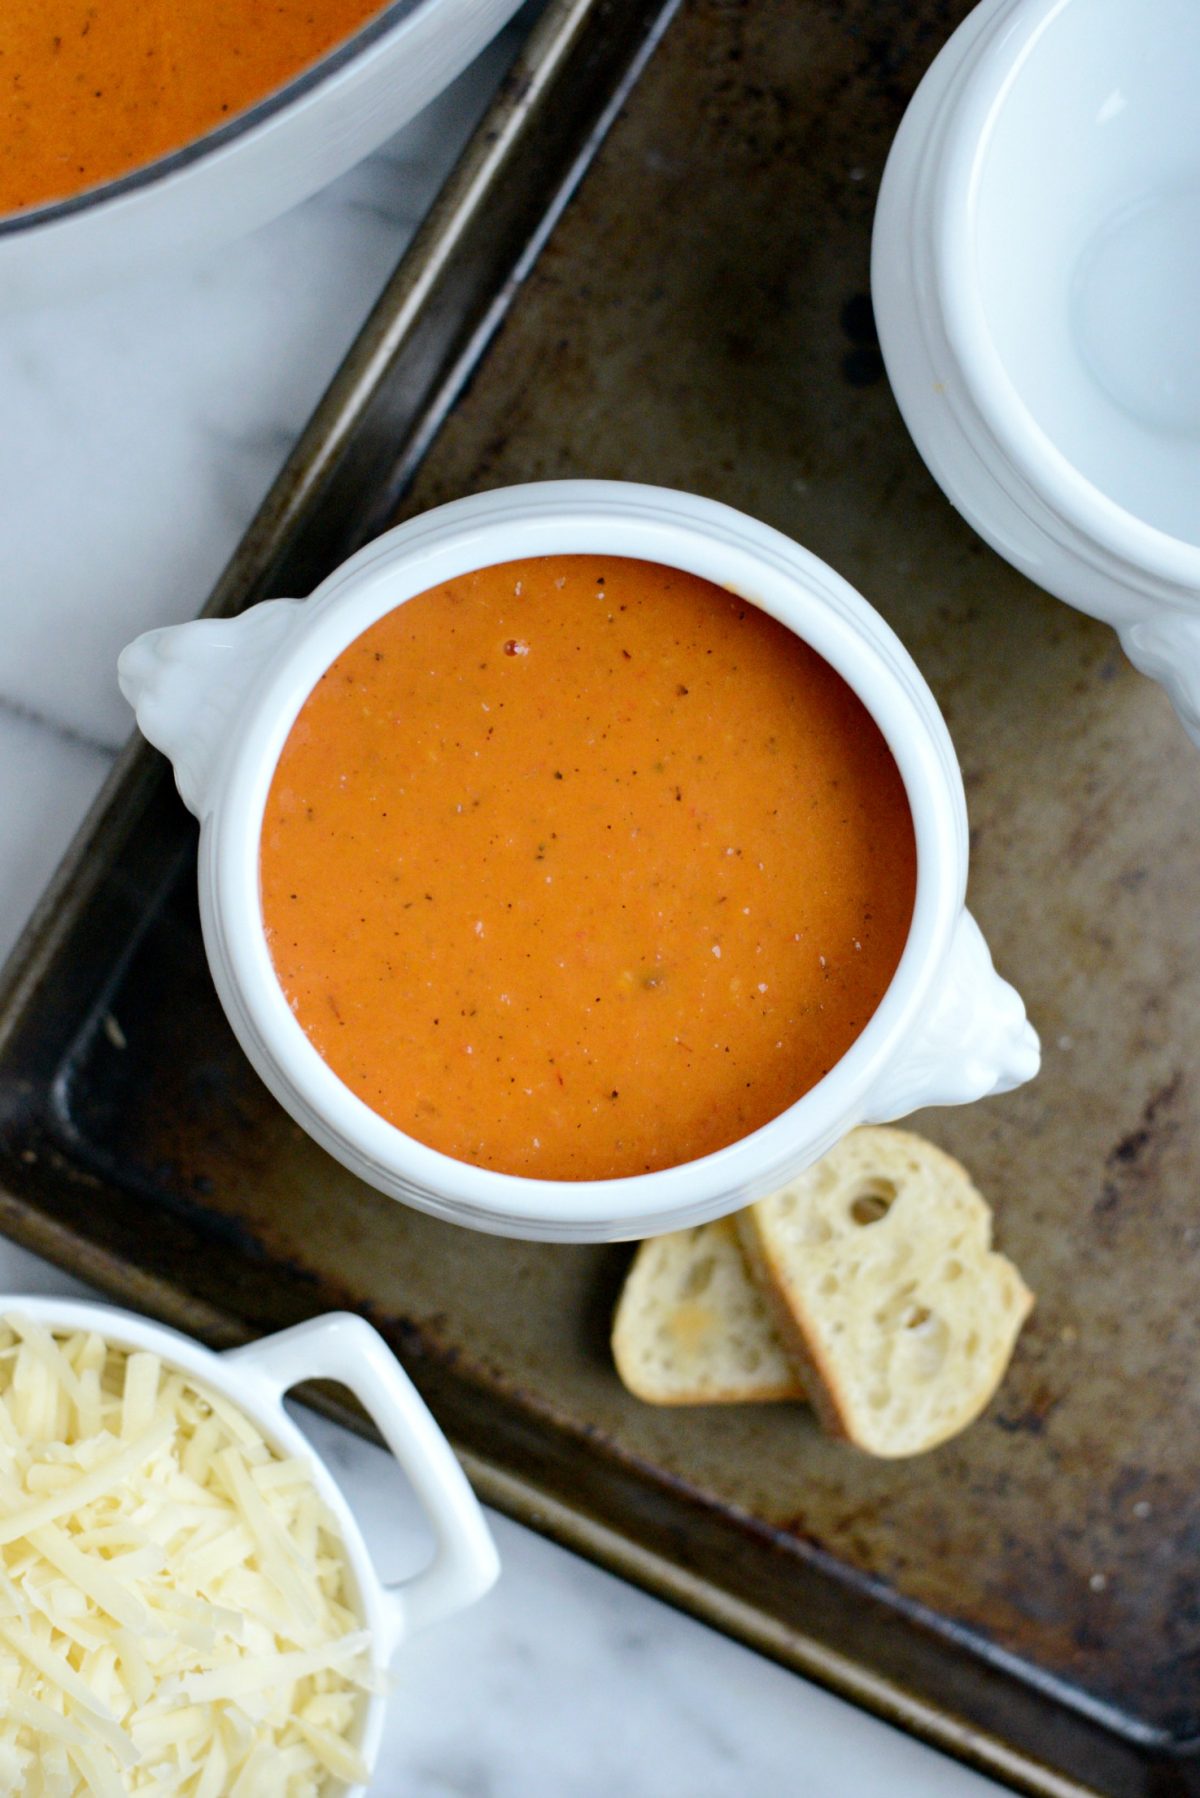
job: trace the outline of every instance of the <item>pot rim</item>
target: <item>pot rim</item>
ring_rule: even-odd
[[[318,60],[232,118],[147,163],[83,191],[14,212],[0,213],[0,245],[81,215],[103,210],[146,190],[155,187],[209,159],[270,124],[279,115],[337,83],[353,67],[377,51],[419,15],[447,0],[389,0],[382,10]]]

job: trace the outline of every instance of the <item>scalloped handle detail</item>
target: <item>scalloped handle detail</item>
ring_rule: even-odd
[[[960,916],[941,977],[916,1038],[868,1096],[865,1110],[871,1122],[888,1122],[925,1106],[961,1104],[1012,1090],[1032,1079],[1040,1065],[1040,1045],[1018,992],[995,972],[989,949],[973,916],[964,909]]]
[[[173,762],[177,787],[186,805],[199,817],[207,811],[214,779],[236,718],[277,646],[289,633],[303,602],[291,599],[264,601],[235,618],[198,620],[145,633],[126,647],[118,661],[118,680],[123,694],[133,707],[141,733]]]
[[[1126,654],[1133,665],[1165,688],[1191,740],[1200,748],[1200,618],[1185,613],[1162,610],[1121,629],[1119,635]]]

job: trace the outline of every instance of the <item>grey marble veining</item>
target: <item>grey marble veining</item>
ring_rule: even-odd
[[[10,948],[130,726],[113,678],[116,652],[136,630],[194,613],[217,575],[430,197],[496,75],[494,54],[378,156],[292,215],[210,260],[92,300],[2,322],[0,338],[0,953]],[[400,1658],[375,1790],[389,1798],[980,1798],[998,1788],[502,1518],[496,1519],[504,1576],[482,1605],[412,1643]],[[425,1530],[388,1457],[316,1418],[304,1422],[344,1478],[382,1568],[396,1578],[419,1563]],[[77,1284],[0,1240],[0,1290],[67,1292]]]

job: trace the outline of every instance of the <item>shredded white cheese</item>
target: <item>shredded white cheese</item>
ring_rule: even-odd
[[[85,1332],[56,1336],[35,1321],[13,1315],[0,1320],[0,1793],[36,1798],[116,1798],[153,1793],[188,1798],[316,1798],[338,1784],[366,1781],[366,1770],[351,1743],[370,1681],[368,1638],[350,1604],[343,1546],[302,1459],[279,1457],[242,1412],[146,1352],[126,1353]]]

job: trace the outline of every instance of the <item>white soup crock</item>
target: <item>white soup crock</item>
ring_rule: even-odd
[[[348,1602],[368,1632],[375,1690],[362,1696],[353,1743],[369,1769],[377,1757],[384,1724],[388,1670],[402,1644],[421,1629],[472,1604],[489,1590],[500,1571],[498,1558],[484,1515],[447,1441],[381,1336],[362,1317],[333,1312],[221,1354],[172,1329],[99,1302],[0,1294],[0,1315],[25,1316],[57,1334],[90,1331],[122,1350],[147,1351],[222,1396],[245,1415],[282,1458],[298,1457],[307,1463],[318,1494],[331,1513],[344,1549],[349,1578]],[[284,1407],[285,1394],[298,1383],[320,1378],[342,1384],[358,1399],[408,1479],[432,1529],[435,1545],[430,1563],[407,1581],[386,1585],[377,1574],[355,1518],[338,1483]],[[364,1798],[365,1785],[333,1784],[329,1798]]]
[[[708,1220],[763,1196],[809,1165],[857,1123],[889,1121],[924,1105],[966,1102],[1019,1085],[1037,1072],[1038,1046],[1018,995],[995,974],[983,937],[965,907],[967,823],[960,773],[944,722],[915,665],[889,627],[840,576],[780,533],[717,503],[687,494],[624,483],[573,480],[510,488],[473,496],[415,518],[366,546],[305,600],[269,600],[230,620],[202,620],[145,634],[120,657],[120,680],[144,734],[173,760],[180,793],[201,821],[199,872],[201,920],[212,974],[229,1019],[257,1072],[293,1117],[336,1158],[373,1187],[428,1212],[478,1229],[533,1239],[577,1241],[635,1238]],[[471,570],[519,558],[574,552],[640,558],[700,575],[745,597],[792,629],[844,676],[883,731],[904,781],[915,827],[918,867],[914,915],[907,945],[890,987],[862,1034],[825,1078],[785,1112],[740,1141],[695,1161],[646,1175],[582,1182],[531,1179],[471,1166],[413,1141],[345,1088],[307,1039],[276,980],[262,924],[259,888],[260,828],[274,767],[301,706],[332,660],[378,618],[413,596]]]
[[[948,41],[917,90],[893,144],[880,189],[872,246],[872,292],[881,345],[895,396],[915,444],[952,503],[998,552],[1047,591],[1115,627],[1133,664],[1164,684],[1191,738],[1200,743],[1200,291],[1200,11],[1193,0],[983,0]]]

